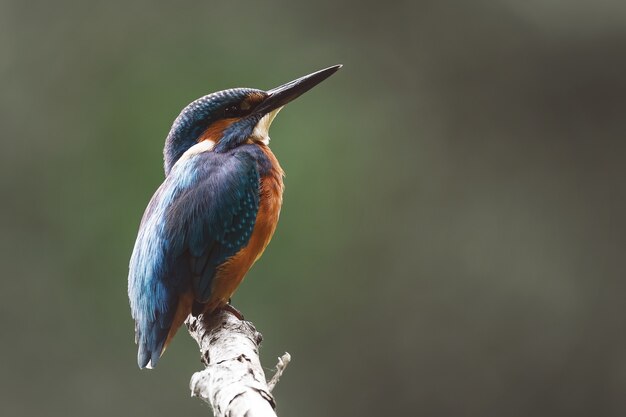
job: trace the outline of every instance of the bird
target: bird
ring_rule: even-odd
[[[267,91],[251,88],[233,88],[206,95],[192,102],[183,109],[175,120],[166,138],[163,152],[165,178],[150,200],[142,217],[129,265],[128,292],[131,314],[135,324],[135,342],[138,346],[137,361],[139,368],[154,368],[178,329],[189,315],[211,314],[221,309],[228,309],[232,296],[250,268],[261,256],[272,238],[278,222],[284,191],[283,170],[269,147],[269,128],[278,112],[287,104],[334,74],[343,65],[336,65],[312,73]]]

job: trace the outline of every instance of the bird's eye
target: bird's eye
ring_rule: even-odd
[[[235,105],[225,108],[224,113],[224,117],[227,118],[231,118],[240,116],[242,112],[240,107],[238,105]]]

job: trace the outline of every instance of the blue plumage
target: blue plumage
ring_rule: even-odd
[[[177,306],[179,295],[192,287],[197,301],[206,302],[210,295],[212,280],[218,266],[248,243],[254,226],[259,203],[259,170],[263,171],[266,162],[258,160],[264,156],[251,145],[239,147],[226,153],[204,152],[182,159],[173,166],[169,174],[150,202],[142,220],[138,236],[130,263],[129,288],[132,315],[136,322],[136,336],[139,347],[138,366],[155,365],[163,349]]]

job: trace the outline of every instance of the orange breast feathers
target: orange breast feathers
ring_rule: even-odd
[[[276,158],[266,145],[258,144],[265,154],[270,159],[272,168],[269,173],[261,178],[260,185],[260,196],[259,207],[254,228],[247,246],[243,248],[221,266],[213,279],[211,295],[205,311],[210,312],[226,304],[233,294],[254,262],[260,258],[271,239],[278,223],[284,188],[283,179],[284,173]]]

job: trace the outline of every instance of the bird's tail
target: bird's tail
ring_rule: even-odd
[[[177,300],[170,302],[173,307],[170,313],[163,316],[161,320],[156,320],[146,326],[147,331],[136,325],[136,342],[138,345],[138,364],[141,369],[146,368],[150,369],[154,368],[179,328],[184,322],[190,312],[194,298],[190,291],[179,296]]]
[[[137,362],[140,369],[146,368],[151,369],[155,367],[164,350],[169,330],[171,326],[167,323],[162,323],[158,320],[151,323],[137,323],[136,328],[136,342],[138,346]]]

